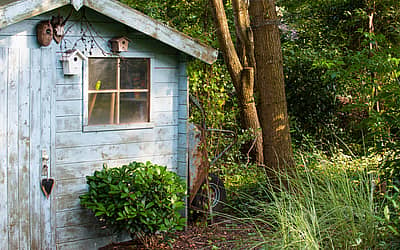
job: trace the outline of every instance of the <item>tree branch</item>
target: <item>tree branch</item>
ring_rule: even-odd
[[[217,29],[217,34],[220,46],[223,52],[223,55],[235,87],[235,88],[240,89],[241,73],[243,68],[238,55],[235,49],[231,36],[224,7],[222,0],[211,0],[213,6],[213,10],[215,25]]]
[[[240,59],[244,67],[253,67],[256,71],[256,63],[254,55],[254,44],[253,33],[250,25],[250,19],[248,11],[248,7],[249,7],[247,2],[243,0],[232,0],[232,5],[234,13],[234,16],[236,31],[237,38],[239,41],[238,45],[244,48],[239,48],[237,49],[245,52],[240,55]]]

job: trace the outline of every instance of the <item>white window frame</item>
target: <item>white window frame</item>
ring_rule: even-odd
[[[149,60],[149,73],[150,77],[149,82],[150,85],[148,91],[148,95],[149,99],[148,108],[149,122],[142,122],[122,124],[109,124],[93,125],[89,125],[88,113],[89,109],[89,67],[88,69],[89,63],[88,61],[90,58],[117,58],[120,56],[101,56],[95,55],[88,57],[88,60],[85,60],[84,59],[83,82],[83,124],[82,128],[83,132],[90,132],[103,131],[118,130],[135,129],[139,129],[154,128],[154,124],[152,121],[152,104],[153,100],[152,96],[151,91],[153,85],[154,71],[153,73],[154,56],[148,54],[128,53],[124,53],[123,57],[130,59],[130,58],[147,59]]]

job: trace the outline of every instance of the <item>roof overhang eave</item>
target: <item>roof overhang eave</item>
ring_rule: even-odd
[[[210,64],[214,63],[218,56],[218,51],[209,46],[203,44],[196,41],[192,38],[150,17],[115,0],[49,0],[45,1],[41,0],[21,0],[9,3],[0,7],[0,29],[10,25],[55,9],[72,4],[77,11],[83,6],[85,6],[126,25],[160,41],[186,54]]]

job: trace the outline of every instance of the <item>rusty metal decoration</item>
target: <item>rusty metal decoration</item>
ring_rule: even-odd
[[[72,10],[65,20],[64,19],[62,16],[58,15],[57,17],[53,16],[52,15],[51,24],[52,25],[54,32],[54,39],[58,45],[60,43],[65,33],[64,28],[64,27],[66,23],[70,17],[72,13]]]
[[[190,101],[200,110],[203,124],[199,125],[190,124],[188,133],[189,139],[189,189],[190,187],[189,203],[191,208],[198,211],[202,211],[207,208],[207,209],[211,215],[215,211],[220,211],[223,207],[225,197],[226,199],[226,194],[223,182],[218,176],[209,172],[210,167],[218,161],[226,152],[230,150],[237,141],[237,136],[234,131],[208,128],[205,119],[205,113],[198,100],[193,96],[189,94]],[[217,133],[220,135],[224,134],[226,137],[231,139],[231,143],[227,146],[209,162],[209,157],[207,151],[207,143],[206,136],[213,132]],[[205,185],[206,189],[202,189]]]
[[[53,38],[53,28],[50,21],[48,20],[40,22],[37,26],[37,37],[38,43],[42,46],[49,46]]]

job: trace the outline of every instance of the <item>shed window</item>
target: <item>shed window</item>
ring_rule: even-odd
[[[149,122],[150,59],[146,58],[89,58],[88,62],[89,70],[88,78],[89,82],[88,87],[88,104],[87,108],[88,120],[88,125],[113,125],[134,123]]]

